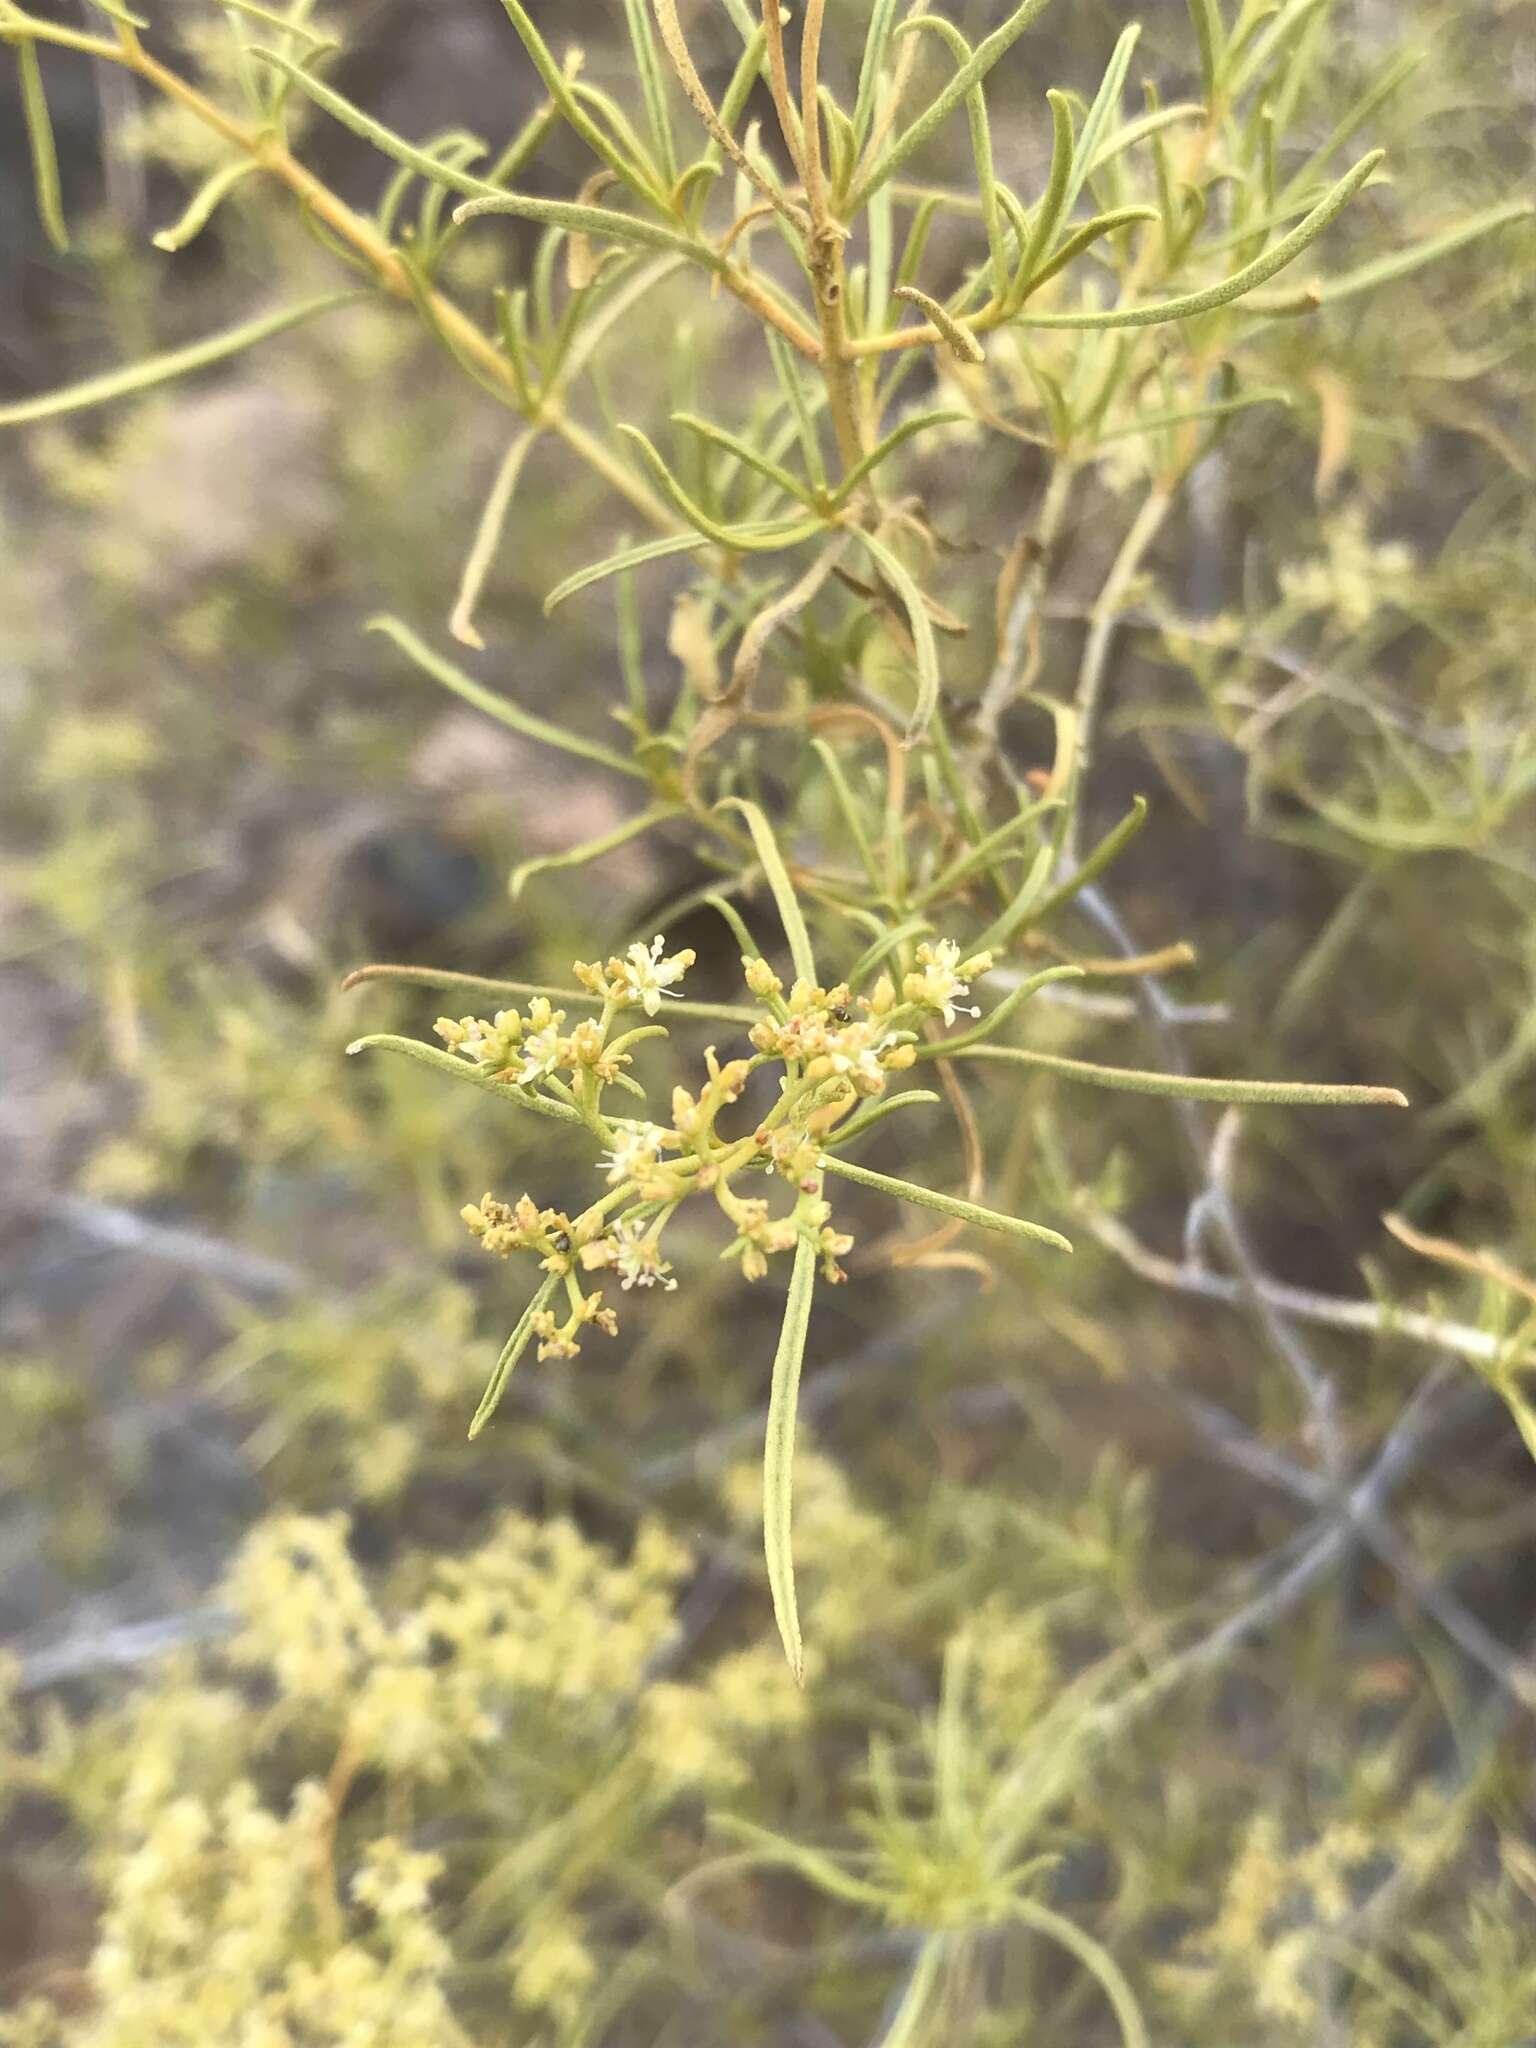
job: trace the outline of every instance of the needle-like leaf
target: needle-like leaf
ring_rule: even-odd
[[[532,1338],[535,1318],[545,1307],[559,1283],[560,1275],[552,1274],[544,1279],[522,1315],[499,1356],[467,1433],[470,1440],[477,1438],[496,1412],[513,1369]]]
[[[775,1616],[786,1656],[797,1684],[804,1686],[804,1654],[796,1599],[792,1544],[792,1481],[799,1384],[817,1270],[817,1249],[810,1237],[802,1236],[796,1243],[792,1273],[773,1368],[765,1439],[763,1508],[765,1557]]]
[[[921,591],[895,552],[874,534],[863,532],[858,536],[902,604],[909,621],[915,650],[918,684],[917,700],[903,741],[907,747],[914,745],[929,724],[938,702],[941,680],[935,635]]]
[[[368,1050],[383,1050],[396,1053],[537,1114],[559,1121],[581,1123],[578,1112],[566,1105],[491,1075],[444,1050],[415,1039],[393,1034],[369,1034],[352,1042],[345,1048],[349,1056]]]
[[[369,296],[360,291],[345,291],[310,299],[176,350],[137,361],[70,386],[0,407],[0,427],[24,424],[79,411],[147,390],[230,358],[306,320]]]
[[[63,211],[56,146],[35,43],[23,39],[16,46],[21,103],[31,156],[38,213],[49,240],[57,252],[67,253],[71,244]]]
[[[1377,150],[1362,158],[1287,236],[1255,260],[1219,283],[1199,292],[1137,306],[1070,313],[1044,314],[1025,311],[1018,316],[1018,324],[1027,327],[1080,330],[1147,326],[1190,318],[1234,302],[1286,268],[1327,229],[1383,160],[1384,152]]]
[[[849,202],[849,212],[858,212],[878,188],[937,130],[946,118],[987,75],[1017,39],[1043,11],[1049,0],[1026,0],[978,46],[969,61],[960,68],[928,108],[899,138],[892,142],[859,183]]]
[[[878,1173],[837,1157],[825,1156],[819,1161],[823,1168],[841,1177],[914,1204],[994,1232],[1047,1245],[1069,1253],[1073,1247],[1068,1239],[1049,1227],[1006,1215],[1000,1212],[899,1178]]]
[[[759,807],[746,799],[726,798],[718,808],[738,810],[746,820],[758,857],[776,904],[788,941],[796,975],[814,984],[817,978],[813,953],[803,914],[772,828]]]
[[[383,614],[368,621],[365,630],[385,635],[428,675],[468,703],[517,732],[631,777],[643,778],[645,772],[623,755],[540,717],[482,685],[454,663],[439,655],[404,623]]]
[[[956,1058],[1001,1060],[1039,1068],[1094,1086],[1115,1091],[1235,1104],[1254,1104],[1409,1107],[1408,1098],[1395,1088],[1338,1084],[1218,1079],[1107,1066],[1031,1049],[980,1045],[958,1050]]]

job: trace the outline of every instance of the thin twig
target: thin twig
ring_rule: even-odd
[[[1504,1347],[1492,1333],[1411,1310],[1389,1308],[1371,1300],[1329,1296],[1259,1275],[1256,1285],[1260,1300],[1278,1313],[1322,1326],[1385,1337],[1400,1337],[1414,1343],[1449,1350],[1475,1364],[1496,1364]],[[1078,1210],[1094,1236],[1138,1275],[1174,1291],[1241,1308],[1249,1298],[1249,1290],[1239,1277],[1215,1272],[1203,1265],[1172,1260],[1151,1250],[1119,1220],[1081,1199]]]

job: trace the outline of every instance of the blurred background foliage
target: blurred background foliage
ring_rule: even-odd
[[[515,1305],[456,1221],[465,1195],[521,1177],[520,1133],[412,1067],[341,1059],[357,1030],[430,1023],[418,991],[337,992],[345,968],[378,957],[543,980],[626,942],[705,872],[665,831],[507,901],[507,872],[622,821],[615,784],[448,703],[359,625],[382,606],[437,632],[502,446],[503,423],[397,308],[362,302],[184,387],[8,438],[0,455],[0,1147],[0,1632],[0,2041],[141,2044],[996,2044],[1509,2048],[1536,2038],[1536,1515],[1516,1338],[1536,1273],[1536,959],[1529,224],[1268,334],[1263,375],[1293,401],[1237,418],[1161,533],[1117,647],[1088,825],[1102,831],[1143,791],[1153,818],[1112,883],[1113,909],[1141,946],[1198,945],[1172,994],[1042,1005],[1043,1042],[1092,1057],[1141,1033],[1143,1063],[1401,1085],[1414,1114],[1267,1110],[1193,1125],[1166,1102],[1073,1094],[1026,1076],[986,1097],[996,1202],[1076,1222],[1077,1258],[1043,1277],[1026,1253],[924,1274],[875,1257],[818,1313],[807,1361],[796,1533],[812,1684],[797,1692],[777,1649],[757,1551],[758,1453],[775,1306],[708,1264],[599,1353],[519,1371],[496,1429],[469,1445],[463,1428]],[[34,221],[14,84],[0,83],[0,397],[20,396],[333,285],[335,265],[256,179],[175,259],[146,247],[202,168],[192,133],[111,78],[43,53],[76,251],[55,256]],[[1406,70],[1360,139],[1389,149],[1391,215],[1424,235],[1530,188],[1532,35],[1514,5],[1333,0],[1333,53],[1303,119],[1318,140],[1388,62]],[[486,667],[524,703],[601,735],[615,689],[609,596],[541,616],[544,592],[623,530],[594,481],[541,447],[480,604]],[[496,7],[348,0],[335,84],[396,126],[510,132],[534,109],[534,81]],[[937,446],[922,468],[929,518],[957,546],[1000,552],[1032,515],[1046,474],[1038,449],[1002,437]],[[1073,666],[1139,471],[1134,442],[1106,451],[1052,551],[1038,672]],[[1029,78],[1092,90],[1125,14],[1087,3],[1047,11],[1026,44]],[[656,417],[683,302],[663,292],[637,314],[614,401]],[[1150,4],[1136,66],[1175,97],[1195,69],[1184,7]],[[314,118],[305,148],[340,192],[371,203],[381,166],[352,135]],[[598,84],[626,76],[618,7],[563,9]],[[1002,95],[993,113],[1000,167],[1037,186],[1049,138]],[[1369,189],[1331,232],[1330,269],[1380,255],[1386,199]],[[1289,1352],[1332,1393],[1342,1470],[1325,1484]],[[1215,1205],[1231,1200],[1274,1287],[1205,1256]],[[640,585],[647,674],[676,667],[666,572]],[[731,328],[687,294],[709,375],[729,390]],[[727,987],[724,932],[699,924],[700,977]],[[1047,735],[1028,717],[999,739],[1026,766]],[[963,647],[946,681],[962,702],[983,674]],[[725,35],[696,7],[691,31],[718,69]],[[974,37],[1000,9],[946,9]],[[570,1168],[540,1129],[545,1184]]]

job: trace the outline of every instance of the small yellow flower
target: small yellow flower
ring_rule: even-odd
[[[829,1283],[836,1284],[846,1281],[848,1273],[837,1261],[852,1249],[855,1239],[850,1235],[836,1230],[829,1224],[823,1224],[819,1230],[817,1244],[822,1260],[822,1272]]]
[[[520,1063],[516,1077],[519,1085],[527,1086],[552,1072],[556,1066],[561,1048],[561,1030],[566,1012],[552,1009],[547,999],[540,997],[530,1007],[528,1027],[519,1044]]]
[[[758,957],[744,963],[746,985],[753,995],[764,1000],[781,995],[783,990],[783,984],[764,958]]]
[[[979,1008],[958,1003],[956,999],[970,994],[968,974],[985,972],[991,964],[990,955],[980,954],[961,962],[957,942],[945,939],[933,944],[925,942],[917,947],[918,970],[904,976],[903,992],[909,1002],[941,1014],[946,1026],[953,1026],[958,1011],[975,1018],[981,1015]]]
[[[659,1244],[639,1223],[621,1217],[608,1236],[583,1248],[582,1262],[589,1270],[608,1264],[620,1277],[622,1286],[626,1291],[636,1286],[647,1288],[660,1284],[667,1291],[675,1291],[677,1284],[670,1265],[661,1255]]]
[[[610,973],[617,982],[621,1000],[641,1006],[648,1016],[654,1017],[660,1009],[663,994],[678,994],[670,985],[680,980],[696,958],[694,950],[687,947],[675,955],[664,957],[665,939],[657,934],[648,950],[640,941],[632,944],[622,962],[610,962]]]
[[[674,1142],[674,1134],[648,1121],[624,1119],[615,1122],[613,1143],[610,1150],[600,1156],[600,1164],[607,1168],[606,1178],[609,1186],[618,1186],[627,1181],[645,1182],[655,1174],[660,1164],[660,1152]]]

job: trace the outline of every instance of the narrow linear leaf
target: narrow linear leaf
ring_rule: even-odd
[[[562,116],[588,147],[636,193],[654,203],[664,203],[664,196],[653,189],[643,167],[629,161],[582,107],[568,75],[557,63],[520,0],[500,0],[504,10],[527,51],[549,95]]]
[[[717,111],[694,65],[678,15],[675,0],[652,0],[663,43],[680,83],[711,138],[711,148],[727,157],[773,208],[798,229],[807,225],[806,215],[784,196],[773,179],[756,163],[731,131],[759,70],[765,45],[765,29],[758,27],[735,71],[724,107]],[[638,0],[626,0],[626,5],[636,5]]]
[[[763,24],[759,21],[746,39],[743,50],[719,108],[719,118],[724,128],[732,134],[761,75],[766,47],[766,34]],[[705,160],[712,165],[718,163],[714,153],[718,145],[713,141],[705,153]]]
[[[952,1037],[917,1047],[917,1058],[945,1058],[992,1037],[1025,1004],[1042,989],[1064,980],[1083,978],[1087,970],[1076,964],[1063,964],[1039,971],[1012,989],[994,1009],[970,1028]]]
[[[316,52],[337,47],[336,42],[298,18],[299,8],[288,14],[261,4],[259,0],[215,0],[222,9],[262,23],[293,37]],[[101,6],[121,21],[127,21],[140,28],[148,27],[147,23],[118,10],[115,5],[103,7],[103,0],[88,0],[88,4]]]
[[[309,318],[371,296],[368,292],[354,290],[322,295],[176,350],[136,362],[58,390],[0,408],[0,427],[24,424],[85,409],[146,390],[230,358]]]
[[[1219,75],[1225,55],[1225,33],[1216,0],[1187,0],[1189,14],[1195,33],[1199,54],[1202,79],[1208,104],[1214,99]]]
[[[1116,1091],[1236,1104],[1409,1107],[1408,1098],[1396,1089],[1370,1086],[1215,1079],[1107,1066],[1031,1049],[983,1045],[964,1049],[956,1056],[971,1059],[997,1059],[1044,1069],[1084,1083]]]
[[[1001,303],[1007,291],[1009,278],[989,124],[983,87],[978,81],[965,96],[978,196],[987,237],[994,299]],[[974,55],[956,26],[941,16],[913,14],[897,31],[898,36],[927,30],[937,34],[944,40],[962,69]]]
[[[1536,1304],[1536,1283],[1510,1265],[1495,1252],[1487,1250],[1473,1250],[1446,1238],[1427,1235],[1414,1228],[1400,1215],[1386,1212],[1381,1219],[1386,1229],[1408,1248],[1423,1257],[1474,1275]]]
[[[1145,221],[1156,221],[1160,218],[1156,209],[1139,204],[1106,212],[1079,226],[1029,280],[1027,289],[1030,293],[1061,272],[1097,241],[1119,229]]]
[[[1235,104],[1252,84],[1263,79],[1275,66],[1275,61],[1286,44],[1298,36],[1325,8],[1325,0],[1290,0],[1270,18],[1266,27],[1244,51],[1230,50],[1227,74],[1221,81],[1225,99],[1229,105]]]
[[[176,252],[186,247],[207,224],[213,213],[226,197],[246,178],[256,173],[261,168],[253,159],[241,158],[222,167],[203,182],[175,223],[152,236],[153,246],[167,252]]]
[[[461,989],[499,996],[528,997],[544,996],[555,1002],[600,1009],[606,999],[588,990],[392,963],[374,963],[352,971],[340,983],[343,991],[377,980],[396,981],[443,990]],[[669,998],[666,1007],[668,1016],[751,1025],[761,1020],[761,1012],[743,1005],[724,1005]]]
[[[1126,1977],[1107,1949],[1068,1919],[1036,1901],[1015,1896],[1010,1910],[1026,1925],[1047,1936],[1075,1956],[1098,1982],[1113,2012],[1120,2032],[1123,2048],[1151,2048],[1150,2038],[1140,2008]]]
[[[750,43],[761,30],[761,24],[754,21],[751,0],[723,0],[724,7],[743,42]]]
[[[499,188],[521,172],[537,153],[558,122],[558,110],[551,100],[546,99],[541,105],[537,106],[507,143],[488,168],[487,183]]]
[[[1500,228],[1536,215],[1536,207],[1529,201],[1513,201],[1497,205],[1467,219],[1439,235],[1377,259],[1335,277],[1319,279],[1311,286],[1295,294],[1260,296],[1253,309],[1268,312],[1304,312],[1335,304],[1399,279]]]
[[[736,706],[746,701],[755,688],[767,648],[773,636],[798,619],[810,607],[834,569],[848,541],[847,531],[834,529],[808,570],[794,584],[763,607],[747,624],[737,645],[730,680],[722,701]],[[704,727],[701,723],[690,743],[689,759],[703,743]]]
[[[857,85],[853,121],[855,147],[861,151],[869,135],[879,94],[896,12],[897,0],[876,0],[871,13]]]
[[[1030,826],[1037,825],[1052,807],[1045,799],[1025,805],[1013,816],[975,842],[921,891],[916,901],[925,906],[950,893],[974,875],[982,871],[995,872],[994,863],[1010,846],[1011,842]]]
[[[621,327],[635,305],[649,297],[662,282],[682,269],[685,259],[673,253],[630,273],[625,282],[608,296],[595,311],[587,312],[591,299],[584,304],[580,328],[561,358],[550,387],[552,396],[568,389],[592,358],[599,346],[616,327]]]
[[[726,922],[737,942],[744,963],[762,957],[761,951],[744,920],[734,906],[722,895],[712,892],[703,897],[703,902]]]
[[[836,1149],[858,1139],[895,1112],[917,1105],[942,1103],[943,1097],[932,1090],[912,1089],[895,1095],[878,1099],[873,1105],[834,1130],[827,1142],[828,1150]]]
[[[931,1935],[922,1943],[897,2007],[881,2037],[880,2048],[917,2048],[924,2038],[932,2004],[939,1987],[941,1970],[951,1950],[950,1940],[941,1935]]]
[[[1090,178],[1116,157],[1131,149],[1141,142],[1157,136],[1167,127],[1202,120],[1206,110],[1199,102],[1178,102],[1166,107],[1156,106],[1117,129],[1100,144],[1087,170]]]
[[[426,673],[462,699],[516,732],[626,775],[643,779],[643,771],[632,761],[610,749],[522,709],[517,703],[488,689],[429,646],[403,622],[382,614],[366,622],[365,631],[383,633]]]
[[[999,198],[1007,217],[1008,224],[1012,229],[1017,247],[1022,252],[1029,244],[1031,237],[1029,209],[1005,186],[999,186]],[[1004,304],[1012,287],[1010,282],[1005,288],[1003,296]]]
[[[1118,117],[1125,78],[1142,29],[1134,21],[1124,29],[1115,44],[1101,83],[1076,142],[1073,167],[1062,211],[1063,219],[1070,214],[1087,181],[1091,165],[1100,140],[1112,120]]]
[[[456,641],[481,651],[485,643],[472,620],[486,576],[496,553],[519,476],[538,435],[538,428],[530,426],[520,430],[509,446],[498,469],[477,526],[447,627]]]
[[[939,195],[931,194],[919,200],[913,212],[897,268],[896,279],[897,283],[912,282],[915,278],[923,260],[934,221],[938,214],[941,202]]]
[[[664,803],[655,805],[610,831],[586,841],[562,853],[538,857],[522,863],[512,871],[509,883],[509,893],[513,901],[517,901],[528,881],[536,874],[577,866],[598,858],[649,830],[655,825],[680,814],[680,808],[677,804]]]
[[[812,740],[812,748],[822,763],[849,834],[872,890],[879,894],[882,884],[872,845],[837,752],[827,741],[818,737]]]
[[[798,364],[784,340],[771,328],[767,328],[765,337],[775,374],[797,433],[808,473],[817,489],[826,488],[826,474],[815,423],[805,393]]]
[[[610,208],[504,192],[484,194],[464,201],[454,209],[453,221],[460,225],[488,215],[509,215],[559,227],[571,233],[600,236],[625,243],[683,254],[706,268],[717,269],[720,262],[709,245],[677,231]]]
[[[1010,292],[1010,308],[1022,304],[1033,274],[1053,244],[1065,211],[1067,190],[1073,175],[1076,149],[1072,109],[1065,95],[1053,87],[1045,94],[1053,122],[1053,144],[1046,189],[1039,202],[1027,244],[1023,247]]]
[[[618,99],[593,83],[568,58],[565,70],[572,98],[580,108],[588,110],[607,124],[612,146],[618,157],[632,164],[632,175],[624,181],[649,204],[666,208],[669,180],[665,178],[645,147]]]
[[[543,1310],[560,1281],[560,1274],[550,1274],[542,1282],[507,1341],[496,1363],[467,1433],[470,1440],[477,1438],[494,1415],[500,1403],[512,1371],[532,1337],[535,1317]]]
[[[1295,404],[1294,396],[1282,387],[1266,388],[1203,404],[1174,409],[1163,413],[1146,415],[1128,424],[1111,429],[1096,436],[1098,446],[1179,425],[1224,418],[1232,414],[1258,406],[1276,404],[1289,407]]]
[[[678,168],[664,81],[645,0],[624,0],[626,19],[636,66],[640,79],[652,141],[662,174],[669,185],[676,181]]]
[[[1303,216],[1316,197],[1315,180],[1313,186],[1299,196],[1289,193],[1282,195],[1271,204],[1267,200],[1262,210],[1247,214],[1240,225],[1219,233],[1209,233],[1202,237],[1201,246],[1203,253],[1210,257],[1266,239],[1274,229],[1283,227]],[[1186,186],[1185,195],[1187,202],[1192,196]]]
[[[1320,175],[1331,158],[1401,86],[1425,58],[1425,50],[1410,50],[1404,52],[1380,74],[1344,115],[1326,140],[1288,182],[1287,190],[1306,190]]]
[[[679,483],[647,436],[635,426],[621,422],[617,430],[636,447],[662,492],[677,512],[706,538],[732,550],[751,553],[778,553],[828,529],[829,522],[820,516],[762,524],[731,526],[716,520],[703,510]]]
[[[458,329],[451,330],[442,317],[443,304],[433,286],[429,265],[423,261],[419,245],[406,244],[396,249],[395,257],[417,312],[429,335],[462,372],[504,407],[519,411],[524,384],[520,368],[510,365],[516,394],[469,352]],[[313,217],[307,222],[313,233],[319,224]],[[329,233],[322,233],[320,239],[330,243]]]
[[[915,285],[899,284],[894,289],[892,296],[913,304],[920,309],[938,330],[956,358],[963,363],[978,365],[986,361],[985,350],[975,334],[952,314],[942,303]]]
[[[997,952],[1005,947],[1033,909],[1048,879],[1055,855],[1055,847],[1048,841],[1039,847],[1021,885],[1002,913],[976,940],[976,950]]]
[[[874,193],[939,127],[947,117],[986,76],[1017,39],[1043,11],[1049,0],[1025,0],[1007,19],[977,47],[969,62],[962,66],[921,116],[890,146],[864,176],[849,201],[849,213],[856,214]]]
[[[252,46],[249,57],[271,66],[296,86],[319,108],[385,155],[417,172],[426,182],[468,195],[498,196],[499,188],[444,161],[431,150],[414,145],[360,108],[309,70],[279,51]]]
[[[881,932],[842,977],[854,991],[860,989],[870,974],[902,946],[931,932],[935,928],[926,917],[914,917],[890,930]]]
[[[1060,1233],[1042,1225],[1009,1216],[977,1204],[859,1166],[838,1158],[824,1155],[818,1164],[845,1179],[994,1232],[1044,1244],[1069,1253],[1073,1249],[1070,1241]]]
[[[799,1384],[817,1270],[817,1249],[811,1238],[803,1236],[798,1239],[772,1375],[764,1450],[764,1545],[769,1585],[782,1644],[797,1685],[804,1687],[804,1653],[796,1601],[792,1545],[792,1480]]]
[[[768,455],[739,436],[689,412],[672,413],[671,421],[731,455],[785,493],[808,507],[814,507],[814,498],[808,488]]]
[[[870,336],[884,333],[888,321],[892,271],[894,220],[891,188],[886,186],[872,198],[866,217],[868,249],[866,294],[861,331]]]
[[[1123,850],[1141,831],[1149,814],[1146,799],[1138,795],[1133,798],[1131,809],[1095,846],[1067,879],[1035,908],[1034,917],[1043,922],[1110,868]]]
[[[876,1886],[853,1877],[836,1858],[723,1811],[713,1818],[712,1824],[723,1835],[750,1844],[753,1862],[780,1866],[798,1873],[815,1887],[833,1897],[866,1907],[880,1907],[888,1901],[888,1893]]]
[[[1020,313],[1017,323],[1027,327],[1082,330],[1147,326],[1193,317],[1233,302],[1283,270],[1327,229],[1383,160],[1385,152],[1377,150],[1362,158],[1287,236],[1254,261],[1212,288],[1173,299],[1138,306],[1089,312],[1052,314]]]
[[[370,1049],[394,1052],[476,1087],[505,1101],[555,1120],[578,1123],[583,1122],[578,1112],[567,1105],[533,1093],[482,1071],[444,1050],[408,1037],[392,1034],[369,1034],[354,1041],[345,1048],[349,1057]]]
[[[760,808],[749,800],[731,797],[723,800],[716,809],[736,809],[745,818],[786,934],[796,975],[814,984],[817,979],[813,951],[801,908],[771,826]]]
[[[148,29],[151,25],[147,19],[131,12],[117,0],[86,0],[87,5],[121,25],[141,30]]]
[[[917,702],[902,743],[908,748],[914,745],[928,725],[938,704],[941,677],[934,631],[920,589],[894,552],[874,534],[860,531],[859,538],[902,603],[908,617],[914,644],[918,681]]]
[[[942,425],[967,423],[972,415],[955,410],[937,409],[910,415],[882,438],[847,474],[838,486],[833,498],[834,507],[841,506],[865,478],[873,474],[897,448],[918,434]]]
[[[654,539],[622,550],[569,576],[551,590],[545,598],[543,608],[546,616],[570,597],[597,583],[653,561],[682,553],[695,552],[708,544],[707,537],[699,533],[691,532]]]
[[[70,241],[63,209],[54,133],[45,95],[36,45],[28,39],[16,44],[21,102],[31,155],[38,215],[51,244],[61,254],[69,252]]]

